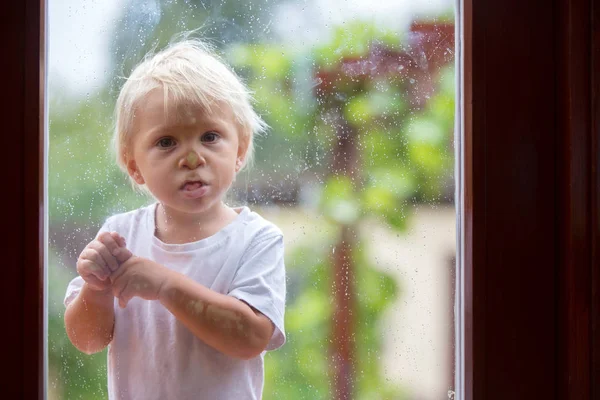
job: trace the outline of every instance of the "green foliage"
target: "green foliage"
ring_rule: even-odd
[[[373,399],[386,400],[401,400],[409,398],[402,388],[384,380],[381,371],[381,364],[380,360],[382,352],[381,342],[386,333],[381,331],[378,327],[382,314],[399,295],[398,283],[392,278],[386,274],[381,272],[371,265],[367,257],[366,246],[359,244],[353,250],[353,255],[357,304],[356,310],[355,343],[356,354],[355,373],[355,399],[360,400],[369,400]]]
[[[453,162],[452,135],[454,120],[454,72],[451,65],[432,78],[437,87],[423,108],[415,106],[408,95],[412,84],[410,78],[398,75],[350,79],[337,75],[332,82],[333,91],[326,96],[320,90],[324,83],[317,78],[318,73],[337,71],[345,59],[359,60],[369,54],[373,44],[401,52],[403,45],[401,36],[375,28],[373,24],[356,21],[335,29],[327,44],[309,51],[293,50],[279,44],[237,44],[227,49],[226,56],[254,91],[257,109],[271,127],[268,140],[258,140],[255,174],[269,177],[285,175],[295,178],[308,169],[320,185],[319,211],[334,228],[344,225],[357,226],[364,218],[375,218],[400,232],[409,225],[413,201],[439,201],[451,174]],[[98,225],[104,216],[136,208],[149,200],[133,193],[127,179],[118,169],[109,150],[113,99],[103,96],[86,100],[71,110],[50,103],[50,226],[68,221]],[[288,342],[282,349],[266,354],[264,399],[330,399],[330,327],[333,313],[330,251],[338,240],[338,230],[328,235],[314,235],[286,259],[289,280],[286,319]],[[380,369],[381,339],[384,334],[377,327],[383,311],[400,295],[397,283],[370,265],[364,243],[359,240],[352,253],[357,304],[355,334],[356,355],[355,372],[355,395],[357,399],[404,399],[403,391],[384,381]],[[49,323],[49,367],[57,373],[53,382],[67,399],[106,397],[106,352],[90,357],[79,353],[69,342],[64,332],[62,299],[51,300]],[[341,116],[357,133],[355,145],[358,152],[358,175],[354,177],[330,174],[331,151],[339,141],[337,127]],[[70,276],[56,260],[50,264],[50,292],[63,294]],[[136,35],[135,24],[124,16],[119,26],[128,32],[116,38],[117,58],[124,61],[127,41]],[[156,28],[154,44],[164,44],[180,26],[170,27],[164,19]],[[199,9],[180,24],[187,29],[207,18],[207,14]],[[168,13],[179,14],[185,2],[170,2]]]
[[[246,45],[239,44],[231,46],[226,52],[227,59],[246,80],[249,87],[254,93],[256,111],[269,123],[270,130],[266,139],[257,138],[257,149],[255,170],[257,174],[262,172],[271,173],[274,167],[282,173],[297,174],[301,169],[308,168],[313,169],[319,167],[319,160],[325,156],[326,150],[315,145],[315,137],[317,133],[315,117],[317,105],[312,97],[310,68],[306,66],[302,54],[282,47],[263,43]]]
[[[454,97],[454,69],[452,65],[440,71],[437,91],[427,103],[425,109],[421,111],[420,115],[409,122],[404,128],[404,135],[407,141],[408,149],[408,156],[410,163],[413,167],[414,173],[420,183],[418,197],[426,201],[438,201],[442,190],[449,178],[448,171],[453,171],[454,153],[452,138],[455,108]]]
[[[288,279],[288,295],[286,311],[286,330],[288,341],[282,349],[265,355],[265,389],[264,399],[331,399],[330,380],[331,368],[329,356],[333,308],[331,268],[328,257],[336,239],[336,229],[326,237],[314,238],[295,250],[286,260]],[[381,376],[380,361],[382,334],[375,328],[383,312],[397,296],[398,288],[392,278],[378,271],[370,265],[362,246],[357,246],[353,251],[356,279],[355,339],[355,398],[359,400],[381,399],[400,400],[406,398],[401,389],[383,380]]]
[[[340,224],[350,225],[355,223],[358,219],[360,215],[360,199],[355,195],[354,186],[350,178],[345,176],[335,176],[328,180],[325,185],[321,198],[322,203],[321,208],[326,216],[332,220]]]
[[[259,106],[273,130],[270,140],[285,139],[288,144],[316,148],[327,158],[331,158],[331,150],[339,140],[339,125],[346,123],[356,134],[355,145],[359,153],[359,174],[325,173],[318,210],[333,224],[357,226],[364,217],[374,217],[401,231],[406,229],[412,209],[409,204],[416,199],[435,201],[440,198],[452,167],[453,151],[451,145],[454,111],[453,68],[445,68],[437,78],[437,89],[423,108],[412,103],[408,94],[414,82],[410,78],[377,74],[351,77],[340,73],[345,62],[367,61],[373,45],[384,46],[389,50],[403,50],[399,38],[376,29],[373,25],[357,22],[336,29],[330,42],[308,54],[296,53],[279,46],[239,46],[230,52],[230,60],[244,71],[259,100]],[[290,286],[295,286],[296,296],[289,298],[286,315],[289,342],[283,349],[267,356],[266,398],[302,398],[321,399],[330,398],[329,333],[332,317],[332,281],[329,275],[333,266],[326,254],[337,239],[334,235],[328,242],[309,242],[286,262],[291,275]],[[382,312],[397,295],[396,283],[384,274],[369,266],[363,242],[359,241],[353,250],[352,267],[356,274],[355,284],[357,297],[355,346],[356,350],[354,395],[359,399],[403,399],[402,390],[386,385],[379,370],[380,338],[377,322]],[[296,78],[293,66],[301,63],[312,67],[309,76],[317,76],[326,70],[328,82],[315,82],[316,86],[323,85],[319,95],[306,96],[306,75]],[[294,107],[299,97],[305,100],[303,107]]]
[[[346,58],[351,59],[363,57],[368,53],[371,47],[374,42],[384,45],[389,48],[398,48],[401,42],[401,38],[397,33],[387,29],[383,29],[371,23],[358,20],[354,20],[334,28],[329,42],[314,51],[316,64],[327,69],[335,68],[342,59]]]
[[[63,297],[69,281],[74,277],[72,273],[68,273],[55,254],[51,253],[49,261],[48,280],[49,297],[48,302],[48,361],[51,372],[48,383],[51,392],[60,397],[55,400],[62,399],[103,400],[107,398],[106,373],[106,364],[107,354],[106,350],[90,356],[79,351],[70,342],[66,334],[64,324],[64,312]]]
[[[78,104],[74,109],[61,109],[58,105],[50,104],[49,137],[49,194],[50,224],[67,221],[92,223],[98,225],[105,216],[147,203],[148,199],[134,193],[125,175],[117,167],[110,146],[112,131],[112,108],[102,98],[94,98]]]
[[[226,44],[241,42],[247,43],[265,40],[271,36],[269,28],[259,29],[260,25],[266,25],[272,10],[281,0],[248,0],[241,2],[234,0],[178,0],[147,2],[141,5],[138,0],[130,0],[125,3],[122,14],[117,22],[112,36],[113,76],[120,77],[127,76],[144,55],[153,50],[162,48],[181,32],[191,32],[218,47],[222,47]],[[115,82],[117,86],[112,89],[117,89],[121,82]]]

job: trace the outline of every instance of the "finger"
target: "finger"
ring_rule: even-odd
[[[82,261],[88,261],[94,264],[98,264],[98,266],[104,268],[108,271],[108,269],[105,264],[103,259],[96,250],[92,248],[88,245],[81,253],[78,259],[77,264],[78,272],[82,264],[83,265],[88,265]]]
[[[126,308],[127,305],[130,299],[131,298],[127,298],[119,297],[119,304],[120,308]]]
[[[122,261],[119,268],[111,273],[110,278],[113,283],[117,280],[121,278],[121,276],[125,274],[133,263],[135,258],[128,249],[121,248],[121,253],[118,254],[117,258]]]
[[[104,244],[108,249],[110,254],[114,256],[115,251],[119,248],[121,247],[113,237],[113,234],[119,235],[115,232],[104,232],[98,236],[97,240]]]
[[[129,302],[134,296],[135,295],[133,292],[132,287],[133,286],[128,283],[127,284],[120,293],[118,297],[119,301],[119,304],[121,308],[125,308]]]
[[[115,279],[111,276],[110,280],[112,285],[112,290],[113,296],[117,298],[121,298],[127,287],[129,283],[128,280],[125,276],[125,279],[121,279],[117,278]]]
[[[80,275],[92,275],[96,276],[100,280],[106,279],[110,274],[109,270],[104,264],[93,261],[97,257],[94,250],[86,250],[82,254],[81,258],[78,261],[77,266],[77,270]]]
[[[126,247],[126,243],[124,237],[123,237],[116,232],[111,232],[111,235],[116,242],[117,242],[120,247]]]
[[[91,288],[95,290],[102,291],[108,289],[110,281],[103,281],[97,278],[96,276],[92,275],[88,275],[86,276],[81,276],[84,280],[90,287]]]
[[[129,294],[127,289],[129,285],[129,282],[123,283],[123,280],[116,280],[113,284],[112,288],[113,296],[118,298],[119,305],[121,308],[125,308],[132,296]]]
[[[119,279],[124,273],[126,269],[121,266],[121,267],[114,271],[112,273],[109,277],[110,280],[112,285],[115,286],[116,283]],[[116,295],[115,293],[115,297],[119,297]]]
[[[103,279],[108,275],[110,275],[111,271],[107,265],[104,259],[99,252],[95,249],[88,246],[82,253],[82,258],[84,261],[88,260],[90,264],[84,263],[93,273],[101,279]]]
[[[102,242],[98,240],[94,240],[93,242],[88,245],[88,248],[93,249],[98,252],[103,261],[104,265],[106,265],[110,271],[114,271],[118,267],[118,263],[115,257],[111,253],[110,249]]]
[[[120,235],[116,232],[112,231],[114,232],[104,232],[96,239],[98,240],[105,244],[106,246],[109,250],[111,254],[117,249],[122,246],[121,245],[121,239]]]
[[[115,256],[120,265],[124,263],[130,259],[133,255],[130,250],[125,247],[120,247],[117,251]]]

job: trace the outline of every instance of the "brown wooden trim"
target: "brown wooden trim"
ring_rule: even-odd
[[[592,189],[591,180],[592,133],[591,124],[591,0],[571,0],[558,2],[559,10],[557,14],[558,74],[558,123],[559,131],[557,180],[559,184],[558,198],[560,214],[558,220],[558,258],[559,262],[558,281],[558,375],[557,398],[562,399],[591,399],[591,393],[591,307],[591,226],[590,222]]]
[[[3,320],[7,322],[2,330],[3,362],[9,367],[0,377],[0,386],[3,398],[20,399],[43,399],[44,382],[43,325],[43,306],[44,286],[43,277],[44,215],[43,192],[43,134],[44,112],[43,100],[44,70],[44,1],[35,0],[4,2],[0,5],[4,43],[2,68],[4,101],[2,107],[3,132],[9,144],[0,158],[0,167],[3,172],[3,226],[0,235],[3,250],[1,303]]]
[[[0,157],[0,166],[3,171],[11,171],[11,174],[5,174],[5,186],[13,189],[8,195],[5,209],[5,229],[0,230],[0,240],[3,245],[4,261],[4,274],[3,279],[6,283],[0,295],[2,304],[11,305],[3,313],[7,321],[11,321],[12,328],[5,331],[2,343],[7,343],[6,350],[6,361],[14,372],[8,375],[0,376],[0,387],[8,387],[8,397],[16,396],[18,387],[14,385],[15,377],[21,383],[23,365],[22,352],[23,348],[22,333],[22,291],[19,285],[23,282],[22,275],[22,265],[19,260],[22,249],[19,243],[26,239],[21,222],[20,216],[23,211],[23,183],[22,158],[24,123],[23,63],[3,63],[5,82],[4,92],[10,101],[3,102],[2,112],[5,122],[4,127],[7,132],[14,132],[14,151],[6,152],[5,157]],[[11,25],[2,24],[2,37],[12,37],[15,39],[5,42],[4,49],[5,54],[14,54],[17,60],[23,60],[25,43],[24,32],[19,32],[19,27],[24,25],[24,6],[16,2],[10,2],[1,6],[6,10],[1,15],[7,15],[9,20],[14,21]],[[9,249],[16,249],[13,251],[5,251]]]
[[[473,56],[474,40],[478,41],[484,36],[473,36],[473,29],[474,18],[473,11],[473,0],[463,0],[462,21],[463,40],[462,44],[462,94],[463,120],[462,157],[463,183],[464,191],[462,195],[463,207],[462,212],[464,245],[464,278],[463,289],[464,325],[463,330],[464,370],[457,369],[462,380],[465,400],[475,400],[475,393],[482,393],[485,385],[484,374],[475,379],[475,369],[485,364],[485,354],[483,350],[485,337],[485,314],[482,308],[475,308],[473,304],[483,304],[482,291],[476,293],[473,291],[474,275],[473,265],[484,263],[484,253],[475,248],[474,235],[474,219],[479,220],[483,215],[483,208],[476,208],[473,203],[474,199],[483,199],[482,186],[474,186],[473,181],[474,162],[481,159],[474,160],[473,154],[483,150],[483,141],[473,136],[473,127],[475,118],[473,103],[473,86],[485,85],[484,74],[473,75]],[[475,343],[474,336],[474,320],[478,321],[478,329],[479,339]],[[479,273],[479,279],[484,280],[485,270],[481,269]],[[482,170],[481,165],[477,165],[477,171]],[[485,121],[477,121],[478,125]],[[481,350],[473,346],[481,346]],[[483,46],[480,42],[476,46]],[[479,212],[478,216],[474,215]]]
[[[557,140],[556,113],[556,52],[553,38],[555,34],[555,4],[540,0],[524,2],[515,0],[478,2],[464,0],[465,44],[465,58],[464,94],[465,98],[465,179],[464,183],[465,241],[464,267],[465,281],[465,398],[469,400],[520,399],[556,399],[556,391],[556,289],[557,205],[555,199],[557,188],[554,177]]]
[[[591,184],[592,188],[591,193],[591,258],[590,262],[592,278],[592,302],[591,306],[592,318],[591,341],[592,351],[591,372],[592,392],[591,399],[600,400],[600,0],[592,0],[591,43],[592,48],[591,55],[592,60],[591,65],[592,115],[591,134]]]
[[[46,340],[44,327],[45,309],[44,305],[45,295],[45,212],[46,208],[44,196],[45,125],[45,104],[46,40],[45,34],[46,24],[46,0],[31,0],[26,2],[26,26],[25,103],[25,141],[24,196],[25,238],[36,238],[37,246],[28,245],[23,254],[25,284],[23,288],[23,310],[24,316],[23,339],[25,344],[23,357],[25,362],[25,374],[22,379],[24,397],[43,399],[45,395],[45,345]],[[23,243],[29,243],[27,239]]]

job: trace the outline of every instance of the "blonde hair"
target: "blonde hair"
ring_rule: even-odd
[[[228,67],[208,44],[197,39],[186,39],[171,44],[156,54],[149,53],[134,69],[121,89],[115,108],[115,127],[113,137],[113,148],[119,168],[128,175],[134,189],[140,189],[150,195],[145,185],[140,186],[128,174],[127,165],[131,141],[134,131],[134,116],[135,110],[150,92],[156,89],[163,89],[166,109],[168,100],[174,102],[173,106],[192,105],[211,113],[212,107],[223,103],[229,106],[236,119],[240,134],[240,142],[247,148],[242,169],[253,163],[254,149],[254,135],[260,135],[269,127],[253,109],[251,93],[234,71]]]

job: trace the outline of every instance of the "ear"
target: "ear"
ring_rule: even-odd
[[[127,167],[128,173],[133,179],[137,184],[141,185],[145,184],[145,180],[144,180],[134,159],[132,159],[127,161]]]
[[[235,168],[236,174],[242,168],[244,160],[243,159],[238,157],[236,160],[236,164]]]
[[[244,163],[249,144],[247,139],[243,139],[239,141],[236,163],[236,173],[240,170]]]

